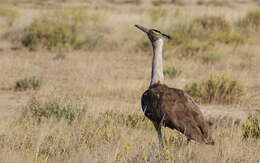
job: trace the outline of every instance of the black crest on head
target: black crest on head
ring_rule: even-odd
[[[164,37],[168,39],[170,39],[172,38],[168,35],[164,34],[158,30],[154,29],[151,29],[151,30],[156,32],[160,34]]]

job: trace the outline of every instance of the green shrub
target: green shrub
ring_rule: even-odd
[[[165,74],[171,78],[174,78],[179,76],[180,74],[181,76],[182,70],[179,69],[174,66],[170,66],[172,67],[169,67],[164,70],[164,74]]]
[[[221,57],[221,55],[217,53],[211,53],[207,55],[202,57],[203,62],[207,64],[212,63],[212,64],[217,62],[220,61]]]
[[[243,28],[248,30],[248,29],[250,30],[251,29],[255,30],[259,28],[260,26],[260,10],[253,10],[255,11],[250,11],[245,17],[238,21],[237,25],[238,23],[238,27],[239,26]]]
[[[257,115],[253,116],[254,115],[250,115],[247,119],[242,125],[242,129],[243,137],[244,139],[251,138],[255,138],[259,139],[260,137],[260,113],[259,111],[255,114],[258,114],[258,118]]]
[[[54,97],[49,99],[46,101],[42,101],[34,97],[30,100],[30,101],[28,106],[27,106],[25,114],[31,118],[33,122],[39,123],[46,119],[50,119],[53,118],[59,121],[63,119],[69,122],[70,123],[76,120],[81,120],[81,119],[85,114],[86,110],[86,106],[79,103],[75,100],[74,101],[61,98]]]
[[[23,45],[32,49],[34,49],[40,47],[48,49],[59,48],[71,46],[74,47],[77,45],[77,39],[78,37],[76,32],[71,28],[69,24],[65,23],[57,22],[48,18],[44,17],[41,18],[37,20],[36,20],[26,29],[26,33],[22,41]]]
[[[204,103],[217,103],[230,104],[238,102],[244,93],[244,86],[240,84],[238,80],[226,75],[214,75],[216,76],[211,75],[209,78],[197,83],[198,82],[195,82],[189,85],[186,85],[185,88],[186,92],[196,99],[197,100]]]
[[[246,39],[242,34],[231,31],[231,25],[224,19],[218,16],[203,16],[195,19],[190,22],[182,23],[178,24],[171,28],[169,33],[172,37],[171,41],[173,46],[177,46],[177,52],[182,56],[187,57],[199,55],[202,53],[207,52],[217,43],[232,44],[236,45],[245,43]]]
[[[32,77],[20,79],[15,82],[15,90],[19,90],[19,91],[31,89],[36,90],[40,88],[42,84],[42,79],[39,78],[35,76]]]
[[[34,20],[30,26],[25,29],[25,33],[22,39],[22,44],[26,47],[33,49],[44,48],[49,50],[58,49],[78,49],[84,46],[92,48],[96,46],[102,38],[102,31],[97,31],[101,29],[95,26],[96,23],[102,19],[102,15],[98,13],[94,12],[92,13],[88,12],[84,9],[80,8],[73,8],[71,9],[59,10],[56,12],[41,16],[41,17]],[[91,23],[92,26],[86,27],[87,23]]]

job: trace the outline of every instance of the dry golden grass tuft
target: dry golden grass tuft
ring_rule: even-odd
[[[246,119],[248,114],[259,108],[260,90],[260,65],[258,27],[258,11],[255,2],[247,0],[243,2],[219,0],[215,2],[209,0],[201,1],[195,0],[189,1],[183,0],[171,1],[126,0],[122,1],[116,0],[99,1],[89,0],[77,1],[67,0],[53,1],[25,0],[21,1],[11,0],[4,0],[0,10],[0,112],[0,162],[89,162],[93,163],[108,162],[125,162],[129,163],[144,162],[162,163],[171,162],[210,162],[214,163],[235,162],[246,162],[255,163],[260,162],[259,150],[260,139],[251,137],[258,134],[258,120],[250,118]],[[160,30],[165,33],[171,35],[174,39],[165,42],[164,60],[166,77],[165,83],[170,86],[184,89],[186,85],[209,78],[213,74],[224,74],[234,77],[230,81],[222,80],[223,87],[215,83],[214,92],[203,93],[202,107],[214,138],[216,142],[216,146],[207,146],[193,142],[187,143],[186,139],[178,132],[163,128],[166,144],[165,149],[161,150],[158,145],[156,134],[150,121],[144,117],[140,107],[140,96],[148,86],[150,77],[151,47],[145,35],[133,27],[134,24],[140,24]],[[240,94],[229,94],[234,89],[232,83],[233,79],[247,88]],[[251,22],[250,28],[242,25]],[[14,86],[23,91],[15,91]],[[214,105],[208,103],[209,98]],[[235,88],[240,91],[240,86]]]
[[[226,75],[212,75],[207,79],[205,79],[201,82],[195,82],[185,87],[186,92],[196,99],[197,100],[202,102],[203,103],[215,103],[222,104],[220,103],[228,104],[237,103],[243,95],[245,92],[245,86],[243,85],[236,79]]]

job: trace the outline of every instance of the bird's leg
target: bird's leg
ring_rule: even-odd
[[[159,125],[157,122],[153,122],[153,124],[157,132],[160,146],[162,149],[164,146],[163,140],[162,137],[161,126],[160,122]]]

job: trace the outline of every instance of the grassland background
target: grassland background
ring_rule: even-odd
[[[126,162],[130,163],[149,162],[164,162],[260,162],[260,139],[243,139],[242,125],[249,113],[259,110],[260,104],[260,35],[260,2],[256,0],[168,0],[156,0],[152,1],[144,0],[74,0],[22,0],[0,0],[0,147],[0,162]],[[164,67],[166,71],[166,78],[165,83],[170,86],[184,89],[186,85],[203,80],[211,75],[223,74],[230,76],[245,88],[243,96],[229,104],[217,100],[208,102],[198,101],[211,125],[211,131],[216,142],[216,146],[206,146],[192,142],[188,144],[183,136],[177,132],[167,129],[163,130],[166,140],[166,146],[163,150],[159,150],[156,134],[150,122],[144,118],[140,105],[140,97],[147,88],[150,80],[151,62],[151,48],[145,35],[133,27],[134,23],[157,29],[172,36],[173,40],[165,41],[164,60]],[[65,25],[61,27],[65,32],[65,36],[72,40],[63,44],[52,43],[36,40],[36,44],[26,44],[24,41],[32,29],[51,30],[53,24],[43,23],[49,19],[55,22],[64,22],[68,24],[69,28]],[[17,81],[33,77],[37,77],[36,86],[39,79],[39,88],[17,89]],[[244,20],[250,12],[255,12],[254,22]],[[213,23],[204,22],[203,20],[213,21]],[[50,108],[50,112],[41,111]],[[71,109],[76,111],[70,112],[65,109]],[[36,26],[31,25],[37,21]],[[58,111],[53,108],[66,111]]]

